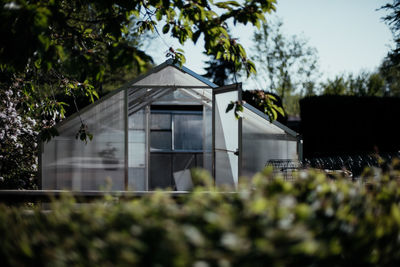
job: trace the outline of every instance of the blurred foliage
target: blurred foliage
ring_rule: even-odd
[[[240,184],[236,193],[223,192],[208,186],[206,175],[200,171],[196,172],[205,187],[198,187],[190,194],[181,197],[178,201],[160,191],[137,200],[116,202],[110,198],[96,203],[76,205],[73,199],[68,197],[52,203],[50,211],[44,212],[37,208],[32,209],[0,206],[0,231],[2,238],[0,245],[0,256],[3,266],[56,266],[89,265],[103,266],[118,265],[149,266],[398,266],[400,262],[400,214],[399,164],[397,160],[385,174],[370,168],[364,174],[364,181],[355,183],[338,175],[328,179],[323,173],[312,170],[299,172],[295,181],[290,183],[273,176],[270,168],[256,175],[250,182]]]
[[[249,104],[268,115],[271,121],[276,120],[282,123],[286,124],[287,120],[287,115],[283,107],[281,98],[277,95],[273,93],[260,90],[245,90],[242,94],[243,101]]]
[[[229,84],[235,82],[236,77],[234,77],[236,74],[235,66],[232,62],[220,59],[218,60],[213,59],[209,59],[209,60],[205,62],[206,66],[204,69],[206,72],[203,76],[209,79],[214,83],[220,86],[228,85]]]

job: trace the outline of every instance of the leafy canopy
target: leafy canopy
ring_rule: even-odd
[[[145,69],[152,60],[146,52],[140,49],[140,38],[149,33],[160,35],[159,29],[177,39],[182,44],[190,40],[196,43],[201,36],[204,40],[204,49],[207,54],[233,62],[239,68],[245,69],[248,75],[255,72],[254,64],[248,60],[245,50],[228,32],[228,23],[252,24],[258,28],[265,19],[265,13],[275,11],[276,0],[247,0],[238,2],[234,1],[181,0],[117,1],[88,1],[84,0],[62,1],[20,0],[16,1],[0,0],[0,33],[2,37],[0,44],[0,75],[7,85],[12,84],[17,79],[22,81],[19,89],[27,96],[26,106],[32,110],[41,109],[38,116],[41,121],[44,113],[57,114],[57,121],[64,117],[66,103],[55,100],[54,95],[59,94],[88,97],[92,101],[98,97],[97,90],[101,88],[107,73],[112,72],[116,73],[129,69],[136,69],[139,73]],[[177,62],[183,64],[185,59],[183,50],[170,47],[168,54]],[[43,102],[39,108],[34,105],[38,102]]]
[[[136,50],[128,42],[130,38],[144,33],[148,31],[158,31],[156,27],[159,22],[163,25],[162,30],[164,34],[169,33],[183,45],[189,39],[196,43],[202,34],[205,41],[204,46],[207,53],[243,64],[248,64],[245,51],[242,46],[230,37],[227,31],[228,21],[245,24],[250,23],[258,27],[265,18],[264,13],[275,10],[275,0],[248,0],[239,2],[233,1],[221,1],[217,2],[202,0],[191,0],[187,1],[179,0],[169,1],[165,0],[135,1],[122,0],[116,1],[86,1],[82,0],[68,1],[1,1],[0,15],[2,22],[0,29],[3,40],[0,45],[0,60],[2,69],[7,69],[15,71],[23,71],[28,65],[33,63],[35,67],[46,70],[54,68],[59,62],[63,62],[70,56],[84,55],[88,60],[103,56],[98,53],[107,50],[110,64],[129,64],[133,61],[137,66],[144,66],[145,52]],[[183,63],[185,59],[182,53],[171,49],[176,60]],[[102,79],[101,67],[99,65],[94,79]],[[255,70],[250,68],[250,72]]]
[[[203,0],[141,0],[101,0],[97,1],[79,0],[48,0],[0,0],[0,96],[11,96],[13,101],[5,99],[0,104],[0,126],[6,130],[0,132],[0,155],[5,163],[0,165],[0,183],[17,179],[22,178],[22,182],[13,187],[30,187],[30,178],[37,168],[34,163],[37,154],[36,135],[40,131],[42,140],[47,140],[57,134],[54,125],[65,117],[68,105],[77,110],[82,98],[94,101],[105,87],[111,85],[115,89],[115,80],[121,80],[121,75],[143,72],[152,63],[152,59],[142,48],[142,41],[150,35],[169,34],[183,44],[189,40],[196,43],[200,38],[204,38],[204,49],[207,54],[230,61],[239,67],[245,68],[248,74],[255,72],[255,67],[247,58],[243,47],[228,34],[228,25],[247,24],[258,26],[265,20],[265,13],[275,11],[276,0],[213,1]],[[168,55],[181,64],[185,62],[183,51],[170,47]],[[85,141],[92,138],[83,120],[82,125],[76,137]],[[20,124],[8,118],[11,113]],[[32,156],[27,160],[17,155]],[[24,173],[15,173],[16,168]],[[64,101],[66,97],[73,100]],[[19,166],[11,168],[5,166]]]
[[[261,29],[254,34],[253,41],[255,45],[253,50],[252,57],[259,67],[256,79],[266,89],[275,93],[282,99],[284,107],[289,114],[295,114],[299,112],[298,107],[293,106],[292,100],[297,96],[301,96],[313,94],[315,90],[315,83],[319,76],[317,50],[313,47],[309,45],[307,39],[293,35],[287,35],[282,32],[282,27],[283,23],[279,19],[262,24]]]

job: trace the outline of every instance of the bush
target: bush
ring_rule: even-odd
[[[37,138],[38,134],[36,121],[22,111],[21,105],[25,100],[24,96],[20,91],[8,89],[4,89],[0,78],[0,168],[0,189],[8,188],[17,189],[22,188],[31,189],[36,188],[37,164]]]
[[[398,266],[400,262],[400,193],[397,170],[379,175],[372,169],[364,174],[373,177],[365,183],[353,183],[344,178],[330,179],[320,172],[306,171],[299,174],[296,182],[290,183],[271,176],[271,171],[267,170],[255,176],[251,184],[241,184],[237,193],[223,193],[211,188],[196,188],[193,193],[176,200],[161,192],[137,200],[116,202],[110,199],[90,204],[78,205],[69,197],[52,203],[51,212],[44,212],[37,208],[28,211],[24,208],[0,206],[0,257],[3,261],[2,265],[25,266],[53,266],[89,265],[98,266],[123,265],[146,266],[342,266]]]

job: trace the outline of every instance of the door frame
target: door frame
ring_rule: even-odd
[[[216,158],[215,137],[215,125],[216,103],[216,95],[219,94],[228,92],[237,91],[238,95],[238,102],[242,104],[242,83],[236,83],[228,85],[222,86],[213,89],[212,102],[212,174],[215,186],[216,182],[216,166],[215,162]],[[242,172],[242,120],[241,116],[238,120],[238,147],[237,151],[238,161],[238,182]]]

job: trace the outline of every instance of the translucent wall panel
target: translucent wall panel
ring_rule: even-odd
[[[128,115],[128,183],[128,189],[130,190],[143,191],[147,189],[147,168],[146,164],[147,160],[147,145],[146,128],[147,124],[146,115],[146,108],[139,109],[140,110]]]
[[[57,151],[56,146],[57,148],[56,143],[54,139],[49,142],[42,145],[42,154],[41,158],[42,164],[41,172],[42,180],[42,188],[45,189],[55,189],[57,185],[56,180],[57,182],[56,176],[57,178],[57,171],[58,169],[56,164],[54,164],[54,160],[56,157]]]
[[[201,103],[200,99],[196,98],[195,99],[192,95],[184,93],[184,90],[177,89],[177,90],[167,94],[153,102],[154,105],[197,105],[201,104]]]
[[[58,128],[60,135],[54,138],[48,143],[43,144],[42,169],[42,188],[44,189],[98,190],[102,189],[123,190],[125,186],[124,173],[125,166],[124,157],[125,150],[124,145],[124,93],[120,92],[81,113],[81,118],[88,127],[88,131],[93,134],[93,140],[86,143],[74,138],[81,125],[80,117],[76,117],[68,121]]]
[[[226,113],[226,109],[231,101],[237,101],[238,97],[238,91],[229,91],[231,92],[220,93],[215,95],[215,173],[215,180],[217,185],[225,185],[236,186],[238,182],[238,156],[234,154],[239,148],[238,142],[239,138],[238,133],[239,130],[238,125],[238,121],[233,114],[233,111]]]
[[[208,170],[211,175],[212,173],[212,121],[212,107],[208,105],[204,105],[203,110],[203,137],[204,135],[203,142],[203,165],[204,169]]]
[[[270,123],[263,118],[245,109],[244,112],[244,118],[242,121],[242,155],[243,153],[242,162],[242,173],[244,176],[251,177],[257,172],[263,169],[269,160],[282,159],[291,159],[296,160],[298,159],[297,148],[297,139],[276,126]]]

